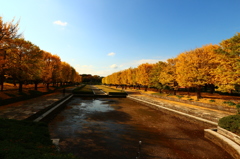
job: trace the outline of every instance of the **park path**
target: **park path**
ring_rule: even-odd
[[[66,89],[65,93],[64,94],[62,90],[56,92],[38,97],[27,100],[22,101],[6,105],[0,106],[0,118],[14,119],[18,120],[22,120],[26,119],[32,115],[33,115],[39,111],[40,111],[51,105],[60,100],[64,98],[68,95],[70,94],[71,90],[75,88],[76,87],[70,87]]]

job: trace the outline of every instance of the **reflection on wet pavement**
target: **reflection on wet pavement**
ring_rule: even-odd
[[[143,145],[141,153],[141,159],[178,158],[231,158],[231,156],[209,141],[204,138],[203,133],[204,127],[182,120],[158,110],[153,109],[125,98],[113,98],[109,99],[105,98],[102,99],[80,98],[75,97],[66,104],[66,108],[60,113],[49,123],[49,127],[51,138],[59,138],[60,140],[59,146],[61,150],[76,155],[85,159],[132,159],[137,157],[138,145],[138,141],[143,141]]]
[[[115,155],[123,156],[123,154],[119,153],[118,149],[121,148],[121,136],[127,129],[127,125],[121,124],[117,121],[131,120],[129,116],[123,112],[119,112],[114,109],[120,109],[120,106],[115,107],[110,105],[118,102],[113,100],[107,99],[85,99],[75,98],[67,104],[66,109],[59,114],[49,125],[50,132],[51,134],[51,138],[60,138],[60,147],[62,150],[69,151],[79,156],[87,158],[95,158],[94,156],[98,156],[97,158],[105,158],[111,156],[114,158],[119,158]],[[79,151],[73,151],[77,149]]]

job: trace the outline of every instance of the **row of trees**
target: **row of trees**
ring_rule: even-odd
[[[89,84],[100,84],[101,82],[103,77],[96,75],[86,74],[82,74],[80,75],[82,79],[82,83]]]
[[[35,84],[35,91],[39,82],[45,82],[48,88],[50,83],[57,84],[62,84],[72,82],[81,82],[81,78],[74,68],[67,63],[62,61],[59,56],[52,54],[46,51],[41,50],[38,46],[24,39],[22,35],[18,32],[19,30],[19,21],[14,24],[14,19],[10,22],[3,22],[2,17],[0,17],[0,78],[1,92],[4,86],[4,82],[9,78],[19,83],[19,92],[22,92],[22,87],[23,83],[31,81]]]
[[[175,58],[168,59],[166,62],[159,61],[158,63],[152,64],[145,63],[140,65],[136,68],[130,68],[122,71],[116,72],[102,79],[102,83],[107,84],[119,85],[126,86],[145,86],[147,91],[147,87],[153,87],[157,88],[161,90],[167,87],[169,87],[174,90],[174,94],[180,87],[189,88],[193,88],[193,87],[197,90],[197,94],[198,100],[201,96],[201,91],[203,87],[209,87],[213,92],[216,87],[219,91],[226,92],[238,90],[240,83],[240,33],[238,33],[231,38],[223,41],[218,45],[214,45],[210,44],[188,51],[184,52],[180,54]]]

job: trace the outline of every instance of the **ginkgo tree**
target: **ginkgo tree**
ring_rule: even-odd
[[[197,99],[201,98],[201,91],[202,87],[206,84],[214,84],[214,69],[215,69],[217,65],[215,60],[217,55],[215,51],[215,50],[219,48],[219,46],[217,45],[210,45],[212,44],[204,46],[203,47],[188,51],[181,54],[177,57],[178,60],[176,64],[177,81],[179,85],[186,87],[195,87],[197,90]]]
[[[141,85],[145,87],[145,91],[147,91],[147,88],[150,87],[151,82],[150,81],[150,76],[151,70],[153,66],[153,64],[145,63],[143,64],[142,64],[137,67],[136,76],[136,82],[139,86]]]
[[[7,74],[6,75],[7,63],[7,55],[8,57],[7,50],[9,49],[11,41],[14,39],[18,38],[22,35],[21,34],[17,32],[19,32],[19,22],[18,20],[15,24],[14,22],[14,18],[12,21],[8,22],[4,22],[2,17],[0,15],[0,79],[1,91],[3,90],[4,84]]]
[[[157,62],[155,65],[154,63],[150,72],[150,84],[151,86],[156,88],[160,90],[160,94],[163,88],[164,88],[162,83],[159,82],[159,78],[162,71],[163,72],[164,67],[166,67],[166,63],[161,61]]]
[[[39,47],[33,44],[29,41],[25,41],[24,39],[14,39],[11,44],[11,49],[7,50],[9,51],[8,59],[9,67],[9,72],[11,76],[19,82],[19,92],[22,92],[22,86],[25,81],[32,79],[35,77],[40,76],[41,72],[40,68],[43,56],[42,52]]]
[[[178,88],[178,84],[176,79],[177,77],[176,68],[176,64],[178,60],[177,58],[170,58],[172,59],[168,59],[166,63],[161,67],[163,67],[162,70],[159,75],[159,81],[163,86],[164,87],[168,86],[169,87],[173,89],[174,91],[174,95],[176,95],[176,92]]]
[[[240,33],[237,33],[237,34],[230,38],[231,39],[223,40],[220,44],[220,48],[217,49],[218,55],[218,59],[220,63],[215,71],[216,75],[216,80],[218,84],[218,90],[226,92],[230,92],[234,90],[235,90],[237,85],[240,85]]]

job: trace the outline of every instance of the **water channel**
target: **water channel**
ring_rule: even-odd
[[[181,120],[176,117],[172,116],[138,103],[126,98],[113,98],[109,99],[105,98],[99,99],[73,97],[66,105],[65,109],[54,118],[49,124],[50,133],[52,138],[60,138],[60,149],[63,151],[74,154],[85,159],[137,159],[139,148],[139,141],[142,141],[140,152],[141,159],[162,159],[160,158],[179,159],[183,158],[192,159],[204,158],[213,159],[219,159],[226,158],[231,159],[232,157],[219,147],[208,140],[204,138],[203,129],[206,127]]]

